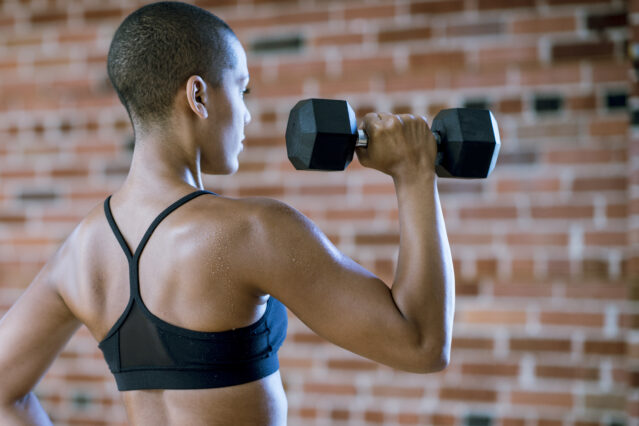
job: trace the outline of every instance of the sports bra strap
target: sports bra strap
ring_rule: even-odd
[[[145,233],[134,254],[133,255],[126,242],[113,217],[110,206],[111,195],[105,200],[104,205],[105,214],[109,224],[117,239],[124,251],[130,264],[132,260],[137,260],[153,232],[163,219],[176,209],[190,200],[206,193],[216,195],[215,193],[205,190],[199,190],[186,195],[173,203],[161,212],[153,221]]]

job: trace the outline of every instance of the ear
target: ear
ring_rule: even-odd
[[[201,118],[208,118],[208,113],[207,106],[209,106],[207,91],[207,86],[204,80],[199,75],[192,75],[188,80],[186,86],[186,94],[189,105],[193,112]]]

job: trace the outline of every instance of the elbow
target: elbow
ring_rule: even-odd
[[[440,372],[447,368],[450,362],[450,342],[440,342],[440,343],[428,345],[420,350],[417,359],[414,372],[424,374]]]

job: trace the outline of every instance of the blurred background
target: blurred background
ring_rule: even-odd
[[[487,180],[439,179],[439,188],[455,264],[457,303],[451,364],[444,372],[430,375],[407,374],[367,361],[322,340],[291,315],[288,338],[280,354],[291,425],[612,426],[639,425],[639,104],[633,60],[639,51],[639,0],[351,0],[205,0],[192,2],[226,19],[242,41],[248,54],[252,93],[246,98],[253,117],[237,175],[205,177],[205,188],[231,197],[268,196],[287,202],[312,218],[342,251],[392,284],[399,242],[398,211],[391,178],[353,162],[345,173],[296,172],[287,160],[283,137],[290,108],[300,99],[314,97],[347,99],[360,117],[370,110],[422,114],[431,120],[440,109],[452,107],[491,108],[499,124],[503,143],[496,169]],[[0,5],[0,315],[7,310],[86,213],[119,187],[128,171],[132,152],[132,128],[106,76],[106,55],[114,31],[127,14],[146,2],[117,0],[1,0]],[[127,419],[114,382],[92,336],[81,328],[35,390],[56,425],[125,425]]]

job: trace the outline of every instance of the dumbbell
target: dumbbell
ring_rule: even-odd
[[[298,102],[290,112],[286,133],[286,142],[288,158],[297,170],[343,171],[352,160],[355,147],[367,146],[368,138],[365,132],[357,127],[355,113],[349,104],[343,100],[317,99],[307,99]],[[470,178],[486,178],[494,168],[501,144],[498,127],[493,115],[489,110],[458,108],[442,110],[433,119],[431,129],[437,142],[436,174],[441,177]]]

